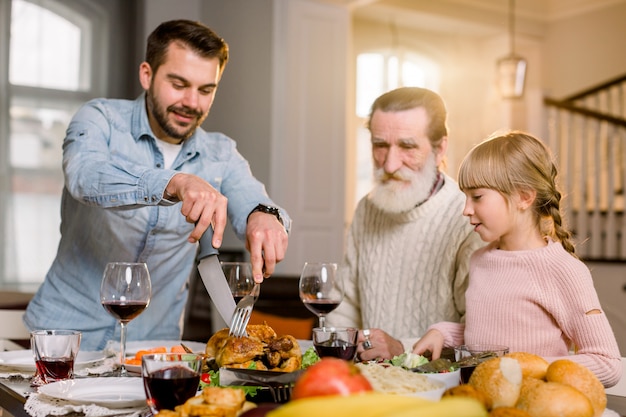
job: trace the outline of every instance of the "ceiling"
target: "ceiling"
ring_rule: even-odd
[[[432,31],[451,32],[478,35],[490,35],[508,26],[510,0],[318,0],[323,2],[335,4],[351,9],[356,18],[380,21],[400,26]],[[626,0],[517,0],[514,5],[516,26],[518,30],[532,34],[541,34],[548,23],[586,13],[618,3],[626,2]]]

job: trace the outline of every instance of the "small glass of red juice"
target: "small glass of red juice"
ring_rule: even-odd
[[[318,327],[313,329],[313,343],[317,354],[321,357],[334,357],[350,361],[354,360],[356,354],[358,329],[347,327]]]
[[[147,403],[154,415],[163,410],[174,410],[176,406],[184,404],[189,399],[196,395],[198,390],[204,355],[191,353],[160,353],[158,354],[150,354],[142,356],[142,374]]]
[[[49,383],[74,378],[74,363],[79,351],[80,343],[82,335],[80,331],[68,330],[37,330],[30,333],[31,348],[36,366],[36,373],[30,384],[34,386],[40,386]]]
[[[455,359],[460,369],[460,374],[461,384],[467,384],[476,366],[489,359],[502,356],[509,352],[509,347],[501,345],[477,344],[472,344],[468,345],[455,346]]]

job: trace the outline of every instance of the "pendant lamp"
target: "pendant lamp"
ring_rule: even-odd
[[[509,0],[509,29],[510,53],[497,61],[497,83],[501,97],[506,99],[519,98],[523,97],[527,64],[525,59],[515,54],[515,0]]]

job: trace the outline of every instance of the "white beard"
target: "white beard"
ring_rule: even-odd
[[[420,171],[413,171],[406,167],[402,167],[392,175],[394,179],[389,179],[385,181],[385,177],[389,178],[389,175],[385,174],[384,168],[375,168],[374,173],[375,183],[374,187],[367,197],[376,207],[385,212],[394,213],[402,213],[410,210],[426,200],[429,197],[436,180],[438,172],[435,159],[435,155],[431,151]]]

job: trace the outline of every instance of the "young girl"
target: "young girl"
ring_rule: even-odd
[[[431,326],[427,332],[412,348],[419,355],[430,349],[434,359],[439,357],[443,346],[450,347],[463,344],[495,344],[508,346],[511,351],[529,352],[542,356],[550,362],[560,358],[566,358],[588,366],[606,387],[614,386],[621,377],[622,369],[620,353],[612,329],[602,309],[588,268],[575,255],[569,232],[563,225],[560,210],[561,195],[555,184],[557,170],[545,145],[539,140],[523,132],[512,132],[486,140],[473,148],[463,161],[459,173],[459,186],[467,196],[464,212],[481,239],[489,244],[475,252],[470,261],[470,277],[467,291],[465,324],[441,322]]]

